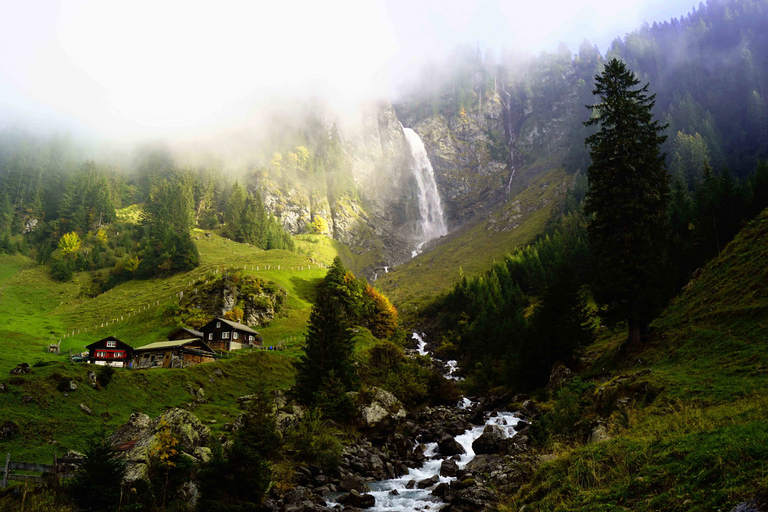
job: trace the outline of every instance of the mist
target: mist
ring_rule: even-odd
[[[504,46],[533,54],[554,49],[561,40],[573,50],[587,36],[603,50],[614,39],[643,22],[685,14],[684,2],[624,2],[619,5],[605,0],[590,0],[577,5],[564,2],[531,3],[486,1],[459,2],[353,1],[332,2],[219,2],[214,9],[209,4],[172,1],[99,2],[82,1],[6,2],[0,9],[0,127],[17,126],[37,133],[65,131],[93,145],[163,139],[190,142],[239,129],[262,130],[278,104],[287,105],[297,101],[319,101],[343,121],[354,122],[361,103],[392,97],[398,85],[412,78],[427,61],[445,56],[456,44],[469,43],[499,51]]]

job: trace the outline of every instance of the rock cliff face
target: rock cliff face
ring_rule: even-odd
[[[197,328],[201,327],[213,317],[229,317],[233,320],[244,323],[253,327],[267,325],[281,309],[285,302],[288,293],[273,282],[267,282],[255,277],[243,275],[237,272],[230,271],[213,280],[197,284],[193,291],[184,295],[180,300],[177,318],[185,324]]]
[[[445,205],[449,228],[461,225],[482,214],[506,198],[505,185],[509,173],[508,160],[509,151],[503,140],[505,129],[505,106],[498,95],[493,95],[480,106],[453,116],[439,115],[422,118],[404,111],[404,116],[423,140],[436,174],[437,185]]]
[[[333,196],[324,184],[319,187],[297,182],[285,189],[263,180],[258,187],[266,205],[292,234],[310,232],[312,220],[319,216],[329,223],[330,236],[350,247],[354,254],[373,254],[373,265],[364,274],[371,279],[375,267],[394,266],[409,260],[418,241],[420,217],[418,187],[413,169],[414,164],[402,127],[410,127],[421,137],[433,168],[449,231],[490,215],[501,206],[514,201],[514,196],[526,187],[531,175],[515,180],[516,172],[536,159],[534,155],[562,151],[575,109],[576,95],[545,104],[534,97],[514,97],[502,90],[486,96],[468,109],[452,114],[432,111],[406,101],[393,106],[387,103],[372,105],[364,112],[361,123],[352,132],[340,134],[343,162],[353,181],[355,191]],[[515,224],[516,212],[513,204],[497,224],[497,229],[507,229]]]

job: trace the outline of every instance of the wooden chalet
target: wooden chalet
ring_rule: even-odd
[[[258,332],[243,324],[221,318],[216,318],[200,329],[204,336],[204,340],[213,350],[229,351],[251,346],[262,346],[262,337]]]
[[[115,367],[129,367],[133,359],[134,351],[132,347],[112,336],[110,336],[86,346],[89,352],[88,357],[88,362],[98,365],[107,365]]]
[[[171,340],[155,342],[138,348],[134,350],[134,367],[140,369],[155,368],[159,367],[166,368],[182,368],[215,361],[216,354],[200,337],[191,339]]]
[[[168,340],[188,340],[196,338],[203,339],[203,333],[199,331],[192,329],[182,327],[175,330],[168,335]]]

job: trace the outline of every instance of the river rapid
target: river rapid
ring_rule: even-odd
[[[516,432],[514,427],[520,421],[513,412],[491,412],[484,424],[475,426],[456,436],[455,440],[464,448],[465,454],[451,457],[440,456],[437,443],[428,443],[423,446],[427,460],[421,467],[410,469],[407,474],[397,478],[368,483],[375,500],[375,506],[367,510],[378,512],[404,512],[439,509],[445,504],[440,498],[432,495],[435,486],[441,483],[450,483],[457,478],[440,476],[441,466],[446,459],[455,459],[459,469],[463,469],[475,456],[472,446],[473,442],[480,437],[486,425],[495,425],[500,429],[504,438],[513,437]],[[428,355],[423,335],[413,332],[419,354]],[[452,375],[457,369],[456,361],[450,361],[445,363],[448,370],[447,378],[458,378]],[[438,482],[424,489],[418,489],[418,483],[437,476]],[[472,402],[465,397],[455,407],[465,409],[472,406]]]

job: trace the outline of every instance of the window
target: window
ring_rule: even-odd
[[[213,340],[214,333],[213,335],[213,333],[209,333],[208,336],[208,340]]]
[[[248,340],[252,342],[253,340],[254,342],[254,337],[253,335],[249,335],[248,338]]]
[[[216,328],[220,328],[221,324],[220,322],[216,322]]]
[[[233,339],[238,339],[239,334],[238,332],[234,332],[233,335]]]
[[[107,341],[106,344],[107,348],[115,348],[116,346],[116,342],[114,341]]]
[[[227,332],[222,332],[222,339],[229,339],[229,334],[231,333]]]

